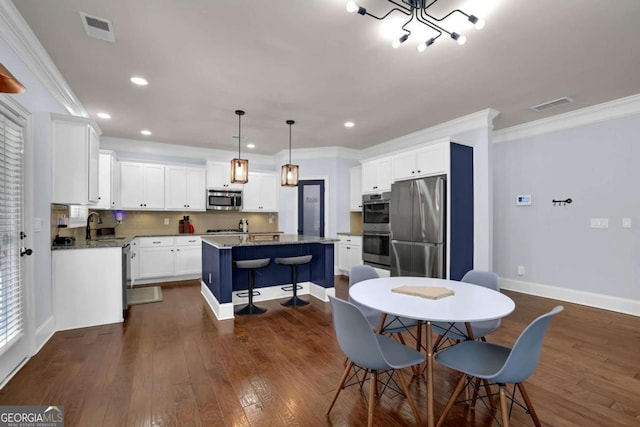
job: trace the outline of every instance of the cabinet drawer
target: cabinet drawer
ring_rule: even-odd
[[[175,239],[175,245],[178,246],[198,246],[201,244],[201,240],[200,236],[195,236],[192,235],[188,236],[176,236]]]
[[[174,237],[144,237],[138,239],[140,247],[144,248],[145,247],[151,247],[174,246]]]
[[[361,246],[362,244],[362,236],[354,235],[339,235],[340,244],[347,244]]]

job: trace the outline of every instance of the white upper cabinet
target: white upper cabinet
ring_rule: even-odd
[[[213,189],[239,190],[243,190],[242,184],[234,184],[230,183],[230,162],[224,162],[206,161],[206,187]]]
[[[243,195],[243,206],[242,210],[246,212],[278,212],[278,175],[271,173],[249,172],[248,183],[244,184]]]
[[[99,200],[99,137],[97,132],[88,120],[80,118],[52,115],[53,147],[52,151],[53,165],[52,202],[64,204],[96,204]]]
[[[389,158],[374,160],[363,163],[362,168],[362,193],[376,193],[386,191],[390,191],[391,185],[391,162]]]
[[[165,207],[165,165],[131,162],[120,162],[121,192],[120,190],[121,206],[124,209],[132,209],[163,210]]]
[[[118,175],[117,162],[112,151],[100,151],[99,158],[99,181],[98,202],[95,206],[96,209],[105,209],[105,210],[118,208],[117,198],[118,194]]]
[[[447,155],[448,143],[438,143],[420,149],[398,154],[393,157],[393,162],[392,166],[393,174],[393,181],[403,180],[427,176],[438,175],[447,173]]]
[[[350,169],[350,211],[362,211],[362,166],[358,166]]]
[[[205,168],[201,167],[192,167],[168,165],[165,170],[166,186],[165,205],[166,209],[176,210],[205,211]]]

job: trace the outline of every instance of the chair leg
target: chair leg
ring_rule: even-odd
[[[353,362],[349,360],[349,362],[345,370],[344,371],[342,376],[340,382],[330,406],[327,412],[327,416],[330,413],[345,383],[349,373],[353,366]]]
[[[377,371],[373,371],[373,378],[370,379],[369,399],[368,408],[368,427],[373,427],[373,416],[375,401],[375,396],[377,393]]]
[[[502,422],[502,427],[509,427],[509,414],[508,410],[506,393],[504,384],[499,384],[499,388],[501,416]]]
[[[405,379],[400,369],[395,371],[399,380],[401,386],[406,396],[416,420],[418,426],[422,424],[414,401],[409,391],[409,389]]]
[[[531,401],[526,391],[523,383],[518,383],[516,384],[524,400],[528,410],[531,416],[536,427],[541,427],[541,424],[534,409]]]
[[[437,424],[436,427],[442,426],[446,417],[450,411],[461,392],[465,384],[467,376],[463,373],[455,388],[451,395],[451,396],[445,407]]]

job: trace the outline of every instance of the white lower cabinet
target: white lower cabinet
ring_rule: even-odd
[[[198,276],[201,272],[201,240],[200,236],[187,235],[189,236],[165,236],[136,238],[132,244],[132,255],[136,261],[132,263],[135,281],[146,281],[143,283],[150,283],[149,279],[162,279],[162,281],[180,280],[188,276]]]
[[[362,237],[354,235],[339,235],[338,254],[338,266],[340,271],[348,275],[351,267],[355,265],[362,265]]]
[[[52,251],[52,266],[54,294],[54,307],[56,330],[65,330],[121,322],[123,317],[122,248],[117,246],[112,248],[66,249],[60,249]]]

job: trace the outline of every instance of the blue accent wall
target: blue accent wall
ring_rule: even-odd
[[[462,144],[450,143],[450,171],[449,182],[451,198],[450,205],[450,256],[450,278],[454,280],[460,280],[468,270],[473,269],[474,249],[474,213],[473,148]]]

